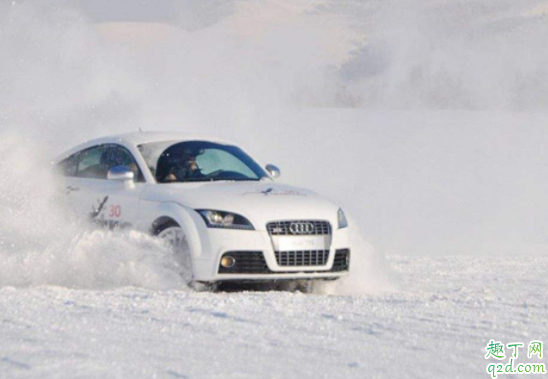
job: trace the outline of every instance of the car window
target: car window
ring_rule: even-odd
[[[127,166],[133,171],[137,182],[145,182],[144,177],[131,153],[123,147],[116,145],[100,145],[102,146],[93,147],[77,153],[59,163],[57,167],[58,172],[67,177],[75,177],[97,179],[107,179],[108,171],[114,167],[119,166]]]
[[[196,158],[196,162],[201,170],[202,174],[207,175],[213,173],[221,168],[225,171],[231,171],[240,173],[248,177],[255,177],[253,171],[240,160],[233,155],[225,151],[218,149],[205,149],[203,153]]]
[[[101,146],[97,147],[91,148],[80,153],[77,172],[77,176],[83,178],[106,179],[108,170],[102,159],[103,155],[106,150],[106,146]]]
[[[57,170],[61,175],[69,177],[75,177],[77,172],[77,165],[78,161],[77,154],[75,154],[57,164]]]
[[[238,147],[206,141],[186,141],[182,142],[170,141],[143,144],[138,147],[151,172],[155,176],[158,183],[210,181],[257,181],[268,176],[266,172],[250,157]]]
[[[124,166],[129,167],[133,171],[135,176],[135,180],[139,182],[144,181],[144,178],[134,158],[128,150],[120,146],[112,145],[107,147],[106,147],[101,157],[101,163],[104,167],[107,173],[111,169],[117,166]]]
[[[166,141],[162,142],[157,142],[144,144],[137,146],[148,167],[152,175],[152,176],[156,177],[156,171],[157,165],[159,158],[164,151],[169,147],[176,143],[176,141]]]

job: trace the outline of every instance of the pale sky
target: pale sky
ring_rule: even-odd
[[[173,20],[176,14],[175,0],[95,0],[91,1],[87,0],[78,0],[79,5],[89,17],[95,21],[101,22],[122,21],[130,21],[157,22],[161,21],[168,22]]]
[[[179,20],[183,11],[186,13],[190,10],[199,14],[212,12],[217,13],[221,9],[230,7],[234,2],[233,0],[91,0],[77,0],[77,3],[88,17],[97,22],[131,21],[136,22],[173,22]]]

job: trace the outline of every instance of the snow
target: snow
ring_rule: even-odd
[[[23,288],[4,287],[0,289],[0,377],[13,378],[129,378],[375,378],[447,376],[457,378],[485,377],[485,347],[491,338],[508,342],[547,339],[548,321],[546,264],[548,260],[545,256],[529,256],[497,259],[462,256],[412,258],[403,256],[391,256],[389,262],[401,278],[400,290],[349,296],[321,295],[281,292],[203,293],[175,290],[161,291],[130,287],[104,291],[71,289],[51,286]]]
[[[548,341],[547,268],[548,88],[546,0],[332,0],[194,1],[132,2],[120,0],[68,1],[0,1],[0,323],[0,378],[303,378],[486,377],[485,345],[492,339],[505,342]],[[118,234],[90,229],[72,218],[55,200],[59,196],[51,179],[49,159],[81,141],[140,129],[206,134],[235,141],[261,160],[281,166],[283,181],[313,189],[341,205],[357,229],[353,239],[353,275],[336,285],[317,289],[315,293],[275,292],[197,293],[183,286],[175,260],[158,241],[134,232]]]

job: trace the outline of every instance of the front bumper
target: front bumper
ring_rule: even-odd
[[[211,282],[220,281],[255,281],[311,279],[336,279],[349,274],[349,258],[350,252],[349,247],[348,228],[333,231],[330,245],[326,252],[326,258],[321,265],[303,265],[302,261],[298,265],[280,265],[277,259],[272,240],[268,232],[259,230],[248,231],[240,230],[206,229],[200,232],[202,253],[194,259],[194,276],[197,281]],[[252,269],[247,264],[246,269],[223,269],[220,264],[221,258],[226,254],[234,256],[237,262],[250,261]],[[348,256],[341,265],[341,251],[346,251]],[[253,254],[254,259],[249,260]]]

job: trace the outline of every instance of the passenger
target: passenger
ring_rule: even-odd
[[[107,175],[108,171],[114,167],[119,166],[125,166],[129,168],[134,174],[135,179],[137,179],[139,175],[139,170],[137,164],[133,160],[129,154],[123,150],[116,148],[109,148],[102,154],[101,161],[101,171],[100,176],[104,179]]]

